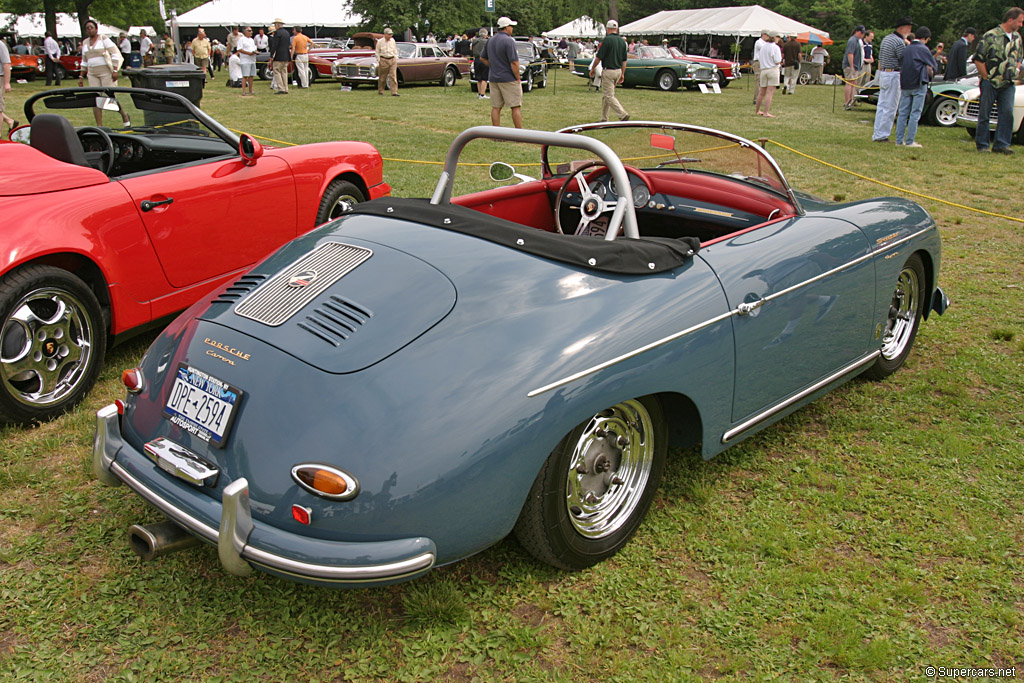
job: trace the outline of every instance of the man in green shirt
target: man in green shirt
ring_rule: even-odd
[[[618,33],[619,26],[617,21],[613,19],[608,21],[606,25],[607,33],[590,68],[590,78],[594,78],[597,67],[601,65],[602,115],[600,121],[607,121],[611,110],[620,120],[625,121],[629,119],[629,115],[615,96],[616,85],[623,83],[628,56],[627,46],[624,40]]]
[[[975,138],[977,150],[984,153],[989,150],[990,134],[990,112],[994,102],[997,106],[997,121],[992,153],[1013,154],[1010,145],[1012,134],[1015,91],[1014,81],[1021,79],[1021,62],[1024,57],[1024,48],[1018,32],[1024,24],[1024,9],[1013,7],[1006,11],[1001,24],[984,34],[972,59],[977,66],[981,92],[979,112]]]

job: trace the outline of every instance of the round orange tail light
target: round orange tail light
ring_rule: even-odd
[[[353,476],[333,466],[312,463],[298,465],[292,468],[291,473],[293,479],[304,489],[315,495],[334,500],[349,500],[355,497],[359,491],[359,484]]]

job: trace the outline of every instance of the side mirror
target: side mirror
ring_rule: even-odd
[[[246,166],[251,166],[255,165],[257,159],[263,155],[263,147],[259,141],[247,134],[241,134],[239,142],[239,152]]]
[[[514,167],[504,162],[493,162],[489,168],[489,175],[491,179],[497,182],[506,181],[514,177],[515,173]]]
[[[9,138],[11,141],[26,144],[30,144],[31,140],[31,126],[27,124],[13,129],[9,131]]]

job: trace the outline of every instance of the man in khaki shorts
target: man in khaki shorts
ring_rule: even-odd
[[[491,117],[492,125],[497,126],[501,125],[501,111],[505,106],[510,109],[514,126],[522,129],[522,90],[519,67],[519,57],[515,42],[511,35],[516,22],[503,15],[497,22],[497,31],[488,41],[481,55],[481,59],[488,67],[491,92]]]

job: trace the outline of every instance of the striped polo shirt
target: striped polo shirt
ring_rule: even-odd
[[[879,61],[878,68],[884,70],[899,70],[903,51],[906,45],[905,39],[899,34],[894,32],[886,36],[882,41],[879,48]]]

